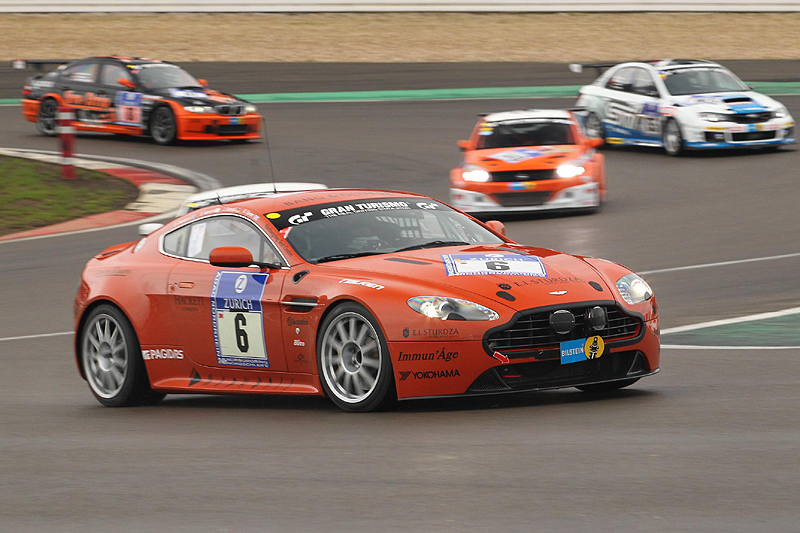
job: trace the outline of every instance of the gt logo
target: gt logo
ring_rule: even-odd
[[[418,208],[429,210],[434,210],[438,208],[438,205],[426,202],[419,202],[416,204]]]
[[[244,275],[240,275],[235,282],[235,286],[234,286],[236,293],[240,294],[245,290],[247,283],[247,277]]]
[[[288,220],[289,223],[293,225],[298,225],[303,223],[308,222],[313,213],[309,212],[306,212],[302,214],[303,215],[298,214],[291,216]]]

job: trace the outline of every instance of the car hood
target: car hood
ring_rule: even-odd
[[[692,107],[698,112],[743,113],[756,113],[774,110],[780,106],[778,102],[767,96],[751,91],[742,91],[680,96],[674,98],[674,105],[681,107]]]
[[[536,307],[580,301],[615,300],[610,288],[599,273],[585,261],[579,257],[547,249],[505,243],[501,245],[453,246],[365,257],[328,263],[341,269],[339,273],[358,279],[390,287],[394,284],[408,285],[409,296],[441,296],[464,297],[482,300],[474,295],[520,310]],[[497,269],[490,274],[459,275],[460,270],[452,264],[459,261],[468,269],[477,262],[494,260],[507,263],[524,261],[535,269],[536,257],[541,261],[544,275],[513,275]]]
[[[528,169],[541,169],[554,168],[563,163],[578,157],[582,152],[581,148],[577,145],[554,145],[552,146],[535,146],[474,150],[465,155],[465,164],[473,164],[478,165],[490,171],[510,171]]]
[[[228,104],[243,104],[245,102],[230,95],[206,88],[193,88],[189,89],[185,88],[180,89],[175,88],[147,90],[147,94],[168,98],[178,102],[183,105],[193,105],[214,106]]]

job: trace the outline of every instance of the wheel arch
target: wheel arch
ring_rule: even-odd
[[[107,298],[98,298],[90,303],[82,312],[77,324],[73,341],[74,354],[75,360],[80,376],[85,380],[87,379],[81,361],[80,344],[82,335],[86,322],[87,318],[93,310],[102,305],[109,305],[117,309],[130,323],[134,333],[134,339],[137,345],[140,345],[136,328],[131,318],[117,302]]]

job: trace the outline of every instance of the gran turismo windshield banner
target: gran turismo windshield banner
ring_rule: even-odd
[[[351,217],[371,213],[402,211],[452,211],[450,208],[438,202],[421,198],[375,198],[344,201],[306,206],[277,212],[265,213],[266,218],[279,230],[312,222],[340,217]]]

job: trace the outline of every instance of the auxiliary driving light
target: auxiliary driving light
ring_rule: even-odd
[[[571,332],[575,325],[575,317],[569,310],[559,310],[554,312],[550,316],[550,327],[558,334],[563,335]]]
[[[595,331],[599,331],[605,328],[607,324],[607,317],[605,309],[598,306],[596,306],[587,311],[587,319],[588,323]]]

